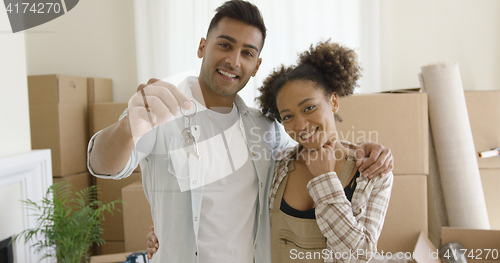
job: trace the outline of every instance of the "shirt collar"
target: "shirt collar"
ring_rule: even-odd
[[[249,109],[247,105],[245,103],[243,99],[237,94],[234,101],[240,113],[241,112],[243,114],[247,114],[249,113]]]

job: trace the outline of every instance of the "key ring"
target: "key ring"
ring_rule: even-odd
[[[189,117],[188,118],[192,117],[197,113],[198,109],[198,107],[196,103],[191,99],[191,101],[195,106],[195,112],[189,115],[184,114],[183,109],[182,111],[182,106],[180,109],[181,114],[185,117]]]

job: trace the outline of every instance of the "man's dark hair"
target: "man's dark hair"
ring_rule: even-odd
[[[246,1],[238,0],[231,0],[226,2],[220,6],[215,10],[217,12],[211,21],[207,33],[207,38],[210,31],[217,26],[221,19],[225,17],[235,19],[249,25],[257,27],[261,31],[262,35],[262,42],[261,49],[263,47],[266,35],[266,28],[261,14],[258,8],[254,5]]]

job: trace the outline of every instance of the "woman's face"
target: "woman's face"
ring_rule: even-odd
[[[327,99],[323,90],[319,85],[312,81],[306,80],[295,80],[285,84],[280,90],[277,95],[277,106],[285,129],[289,135],[307,149],[311,150],[320,148],[325,144],[337,138],[334,113],[338,111],[338,101],[335,92]]]

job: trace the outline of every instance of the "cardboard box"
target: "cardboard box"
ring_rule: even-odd
[[[382,232],[378,242],[378,251],[393,252],[391,253],[402,252],[412,252],[421,232],[426,236],[428,231],[427,202],[427,175],[396,175],[394,179],[391,197]]]
[[[122,195],[125,203],[123,206],[123,215],[125,234],[125,247],[126,251],[142,251],[146,250],[147,235],[150,231],[150,228],[153,224],[150,205],[145,195],[142,184],[142,181],[136,181],[122,189]]]
[[[429,174],[429,151],[428,114],[427,93],[402,93],[400,94],[371,94],[355,95],[339,99],[339,114],[344,122],[337,122],[337,129],[339,133],[339,138],[345,140],[357,143],[366,140],[378,142],[391,149],[395,160],[394,174],[406,175],[419,174]]]
[[[423,232],[421,232],[412,254],[412,258],[418,263],[441,263],[441,259],[439,257],[439,252],[434,245],[427,237]]]
[[[52,156],[52,168],[54,177],[59,177],[83,172],[87,170],[86,163],[86,154],[88,134],[87,123],[88,123],[87,102],[87,89],[86,78],[80,77],[61,75],[42,75],[38,76],[28,76],[29,109],[30,113],[31,144],[33,149],[45,149],[50,148]]]
[[[491,149],[500,147],[500,93],[499,89],[494,91],[466,91],[465,96],[475,148],[477,152],[486,151]],[[482,158],[478,158],[478,162],[479,168],[500,168],[500,157]]]
[[[111,79],[99,78],[87,78],[88,103],[89,125],[89,136],[93,135],[94,126],[93,121],[93,110],[92,106],[94,103],[109,102],[113,102],[113,85]]]
[[[105,241],[107,242],[97,248],[99,256],[100,255],[104,255],[120,253],[125,253],[125,243],[122,241]]]
[[[458,242],[466,249],[467,262],[500,262],[500,230],[489,230],[467,229],[448,227],[442,227],[442,237],[441,246],[450,242]],[[490,251],[489,255],[487,255],[489,249]],[[496,252],[492,251],[496,249]]]
[[[65,181],[67,182],[74,187],[77,192],[85,189],[91,186],[92,184],[92,177],[90,173],[88,172],[85,172],[77,174],[64,176],[65,177],[54,177],[53,180],[54,183]]]
[[[404,263],[410,262],[425,263],[441,263],[441,259],[439,257],[439,251],[435,247],[433,243],[428,239],[425,233],[421,232],[418,237],[418,239],[415,244],[412,252],[401,252],[395,253],[383,251],[379,250],[377,255],[373,257],[370,261],[372,263],[386,263],[390,262],[395,263],[399,262]]]
[[[113,83],[111,79],[103,78],[87,78],[88,105],[89,104],[104,102],[113,102]]]
[[[128,177],[120,180],[106,179],[96,178],[96,184],[99,188],[98,199],[100,201],[106,203],[122,198],[122,188],[136,181],[141,181],[141,172],[134,172]],[[104,213],[105,219],[101,226],[105,230],[101,237],[108,242],[111,241],[119,241],[124,242],[123,211],[123,204],[117,204],[116,209],[112,215],[107,212]]]
[[[36,75],[28,76],[29,104],[87,104],[87,80],[83,77],[72,76],[57,74],[51,75]]]
[[[500,176],[500,169],[480,169],[480,172],[483,189],[491,230],[492,229],[500,230]]]
[[[127,256],[131,253],[126,252],[128,253],[121,253],[105,255],[92,256],[90,259],[90,263],[121,263],[126,261],[127,260]]]

